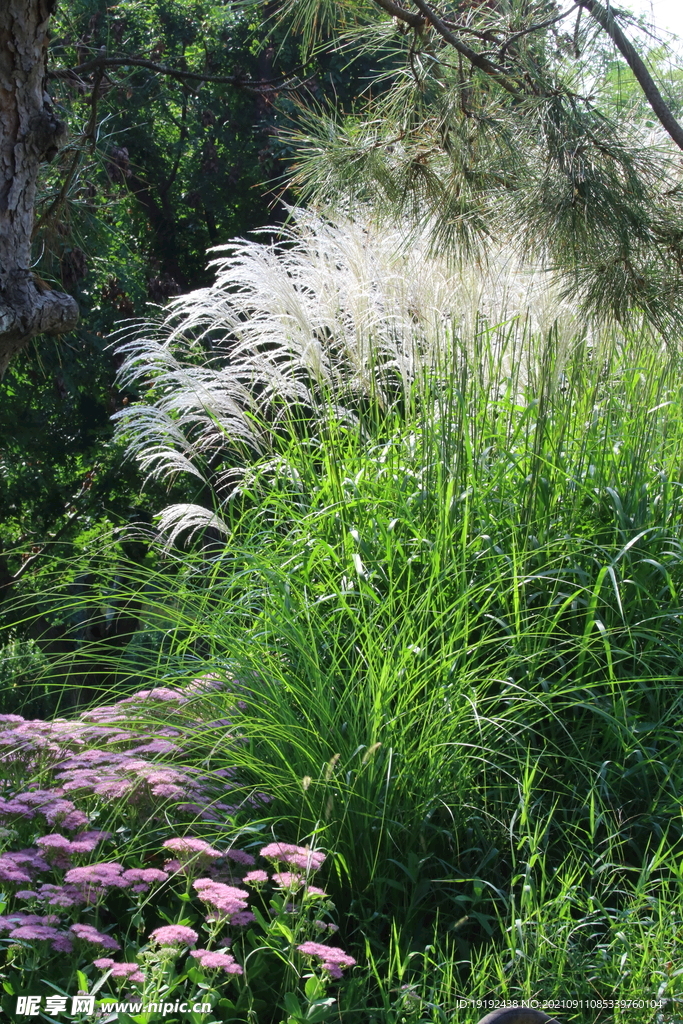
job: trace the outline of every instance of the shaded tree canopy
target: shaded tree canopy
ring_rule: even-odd
[[[45,30],[40,96],[60,121],[59,150],[37,164],[31,238],[24,234],[27,280],[52,301],[58,295],[81,317],[74,330],[59,337],[18,335],[17,358],[10,359],[0,390],[0,598],[32,586],[49,551],[66,566],[76,546],[110,534],[113,527],[146,516],[138,474],[112,442],[110,417],[134,396],[115,385],[117,360],[107,341],[117,322],[184,290],[208,283],[206,248],[279,219],[277,196],[265,183],[281,175],[287,150],[276,134],[284,110],[295,108],[295,89],[327,90],[345,102],[358,93],[365,69],[362,62],[347,70],[345,56],[332,54],[307,62],[297,40],[275,33],[269,43],[262,23],[268,6],[251,16],[235,3],[175,0],[142,5],[134,0],[73,0],[57,5]],[[8,33],[12,22],[4,6],[0,20]]]
[[[270,128],[274,97],[297,86],[299,79],[274,68],[274,50],[258,52],[258,23],[230,4],[172,0],[150,8],[122,0],[112,6],[97,0],[83,0],[59,7],[45,0],[17,1],[0,11],[4,85],[0,93],[0,193],[4,198],[0,222],[1,268],[0,373],[14,354],[39,333],[64,333],[72,329],[78,316],[77,302],[67,294],[86,277],[88,250],[111,250],[111,239],[102,238],[125,201],[128,239],[144,261],[151,261],[148,284],[151,298],[157,301],[193,284],[204,266],[206,246],[267,218],[268,204],[254,186],[269,176]],[[112,265],[105,291],[116,296],[124,313],[134,299]]]

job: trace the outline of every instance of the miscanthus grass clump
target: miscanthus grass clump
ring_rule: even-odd
[[[173,540],[182,533],[209,526],[225,533],[228,527],[218,508],[237,491],[243,468],[259,456],[270,455],[275,470],[285,471],[287,439],[325,430],[330,416],[347,425],[364,423],[363,412],[386,413],[410,403],[429,377],[447,378],[477,332],[520,316],[530,329],[543,332],[570,323],[573,308],[502,246],[484,266],[456,266],[431,254],[428,234],[408,240],[398,231],[375,225],[370,215],[360,219],[293,209],[291,227],[281,230],[280,242],[238,241],[216,250],[214,285],[172,300],[159,320],[126,328],[121,344],[120,386],[133,389],[144,397],[114,416],[129,453],[153,479],[171,480],[185,473],[214,497],[214,505],[174,505],[163,511],[160,526]],[[490,356],[522,378],[531,371],[529,346],[511,345],[504,331],[493,338]]]
[[[119,971],[168,978],[167,964],[210,963],[227,985],[255,986],[237,943],[200,939],[226,908],[274,921],[289,965],[307,964],[304,995],[354,1024],[475,1022],[491,1000],[565,1000],[566,1020],[674,1024],[681,1003],[680,938],[683,921],[680,800],[683,637],[683,413],[681,360],[674,342],[561,320],[550,327],[533,308],[500,324],[504,304],[466,317],[467,277],[429,264],[388,244],[381,262],[361,226],[319,221],[280,249],[248,243],[227,261],[222,285],[176,303],[157,337],[129,342],[127,379],[141,388],[140,403],[124,420],[133,450],[157,476],[184,472],[199,483],[195,499],[160,513],[155,562],[116,566],[116,588],[103,573],[102,593],[125,593],[139,611],[139,627],[124,650],[83,643],[53,667],[54,676],[87,674],[90,659],[120,685],[185,691],[187,675],[211,677],[232,666],[243,681],[237,719],[231,689],[214,691],[207,718],[240,723],[224,740],[219,726],[184,759],[196,767],[209,754],[231,786],[226,805],[266,792],[269,802],[224,812],[239,851],[264,861],[230,861],[233,879],[211,875],[230,843],[221,828],[207,818],[191,837],[159,835],[182,869],[187,857],[204,856],[205,867],[186,888],[196,916],[150,921],[150,929],[176,926],[197,932],[197,943],[158,946],[145,931],[143,952],[100,951]],[[321,896],[307,877],[318,864],[336,919],[318,914],[296,933],[282,915]],[[281,1020],[314,1013],[285,971]],[[269,1020],[266,1009],[241,1003],[235,1020]],[[98,855],[101,862],[142,869],[166,865]],[[411,290],[423,272],[420,296],[432,288],[433,303],[415,307]],[[273,915],[239,893],[269,893]],[[320,307],[328,330],[308,332]],[[319,257],[327,276],[309,276]],[[340,983],[349,956],[359,963]],[[214,860],[198,839],[223,853]]]

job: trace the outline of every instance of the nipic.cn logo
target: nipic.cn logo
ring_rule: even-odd
[[[42,999],[41,995],[29,995],[17,997],[16,1016],[38,1016],[40,1012]],[[93,1014],[95,1007],[95,996],[81,994],[71,997],[71,1013],[84,1012]],[[45,1014],[56,1016],[61,1013],[66,1012],[68,1000],[66,996],[53,995],[45,997]]]
[[[97,1008],[100,1013],[119,1012],[135,1013],[146,1012],[153,1012],[163,1015],[174,1013],[196,1013],[209,1014],[212,1005],[208,1002],[163,1002],[144,1004],[140,1002],[118,1002],[110,997],[104,997]],[[44,1014],[54,1017],[66,1012],[69,997],[56,995],[45,996],[45,1003],[42,1007],[43,996],[38,995],[17,996],[16,1017],[38,1017],[42,1009]],[[70,998],[70,1014],[81,1013],[91,1014],[95,1012],[95,996],[81,993]]]

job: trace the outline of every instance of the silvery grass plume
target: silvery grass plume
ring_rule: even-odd
[[[331,216],[294,208],[290,227],[281,230],[278,243],[238,240],[214,250],[215,284],[171,300],[161,318],[127,326],[118,347],[124,358],[118,383],[141,391],[144,399],[116,414],[117,432],[149,477],[168,481],[183,473],[192,474],[227,501],[229,481],[235,479],[231,461],[242,465],[268,454],[277,460],[277,440],[295,430],[298,415],[314,427],[333,412],[340,421],[354,422],[359,400],[372,400],[385,410],[425,375],[446,375],[455,349],[467,348],[484,327],[521,317],[532,331],[544,331],[559,320],[571,323],[573,313],[541,275],[526,271],[507,249],[498,248],[485,267],[456,265],[430,254],[428,234],[407,241],[399,230],[377,225],[370,217]],[[160,516],[160,527],[170,545],[182,534],[211,526],[225,533],[228,529],[215,510],[186,504],[167,507]],[[501,352],[501,370],[512,357]]]

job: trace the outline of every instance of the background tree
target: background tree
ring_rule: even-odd
[[[54,8],[54,0],[9,0],[0,11],[0,376],[14,354],[36,335],[42,333],[62,333],[73,328],[78,318],[77,304],[68,294],[44,288],[31,273],[31,244],[34,222],[34,207],[39,169],[42,162],[53,160],[66,138],[66,125],[57,115],[45,90],[45,79],[49,21]]]
[[[337,94],[343,102],[357,94],[366,68],[360,61],[348,72],[344,55],[332,54],[302,68],[300,41],[276,33],[268,45],[263,22],[268,6],[250,15],[234,3],[165,0],[150,6],[129,1],[75,0],[52,11],[40,79],[62,126],[61,149],[38,167],[28,264],[41,295],[63,295],[81,314],[77,328],[61,338],[23,337],[23,348],[9,364],[0,388],[0,607],[11,636],[25,632],[14,609],[21,595],[37,593],[47,553],[61,568],[64,589],[94,586],[97,574],[75,568],[75,553],[86,556],[109,547],[114,559],[144,558],[144,548],[118,545],[116,530],[132,521],[150,520],[155,493],[140,494],[141,477],[113,442],[110,417],[134,396],[115,387],[117,361],[107,339],[120,319],[144,314],[146,305],[208,282],[206,248],[274,221],[284,212],[266,182],[281,175],[287,150],[276,134],[283,108],[294,110],[294,86]],[[81,635],[85,624],[55,621],[48,601],[41,629],[58,648]],[[193,496],[178,488],[178,499]],[[120,620],[109,618],[109,630]]]

